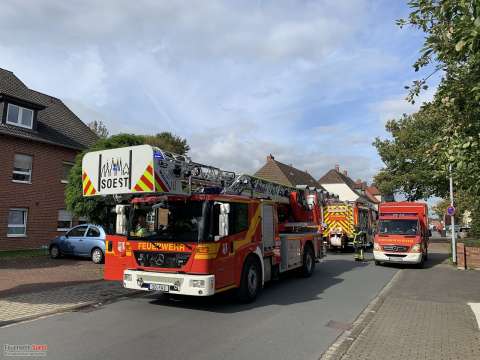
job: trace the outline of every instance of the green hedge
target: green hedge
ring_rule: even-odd
[[[459,241],[460,242],[465,244],[465,246],[470,247],[480,247],[480,239],[476,238],[466,238]]]

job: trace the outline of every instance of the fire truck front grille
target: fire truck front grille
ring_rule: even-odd
[[[185,265],[188,261],[190,257],[191,253],[177,252],[154,252],[134,251],[135,260],[139,266],[149,267],[168,268],[180,268]]]
[[[394,252],[404,252],[408,251],[408,246],[390,245],[386,245],[382,247],[385,251]]]

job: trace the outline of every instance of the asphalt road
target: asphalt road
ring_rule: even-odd
[[[342,331],[338,327],[353,322],[358,315],[389,281],[398,269],[391,267],[375,267],[373,262],[362,263],[354,262],[352,254],[329,254],[328,259],[318,265],[314,274],[309,280],[290,275],[266,287],[257,301],[253,304],[243,305],[236,303],[229,294],[208,298],[191,298],[173,299],[150,295],[126,299],[94,309],[58,315],[0,329],[0,344],[48,344],[47,359],[170,359],[209,359],[263,359],[318,359]],[[331,320],[335,322],[333,327],[327,325]]]

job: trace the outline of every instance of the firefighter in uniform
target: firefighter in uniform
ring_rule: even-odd
[[[354,248],[354,259],[357,261],[364,261],[364,252],[366,235],[365,232],[356,227],[355,229],[354,236],[353,244]]]

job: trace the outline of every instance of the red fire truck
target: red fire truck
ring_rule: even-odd
[[[428,224],[428,207],[426,203],[408,202],[390,202],[380,204],[379,209],[379,221],[378,232],[375,237],[374,248],[374,258],[377,265],[383,262],[390,262],[422,265],[428,256],[428,242],[431,235]]]
[[[246,175],[240,175],[193,162],[187,157],[174,154],[146,145],[87,153],[83,159],[83,196],[113,195],[117,203],[117,235],[106,236],[105,279],[123,281],[123,286],[132,289],[198,296],[206,296],[236,288],[239,298],[244,301],[254,300],[264,284],[285,271],[296,269],[306,278],[312,275],[316,264],[325,254],[320,226],[322,222],[320,206],[324,193],[313,188],[294,188]]]

